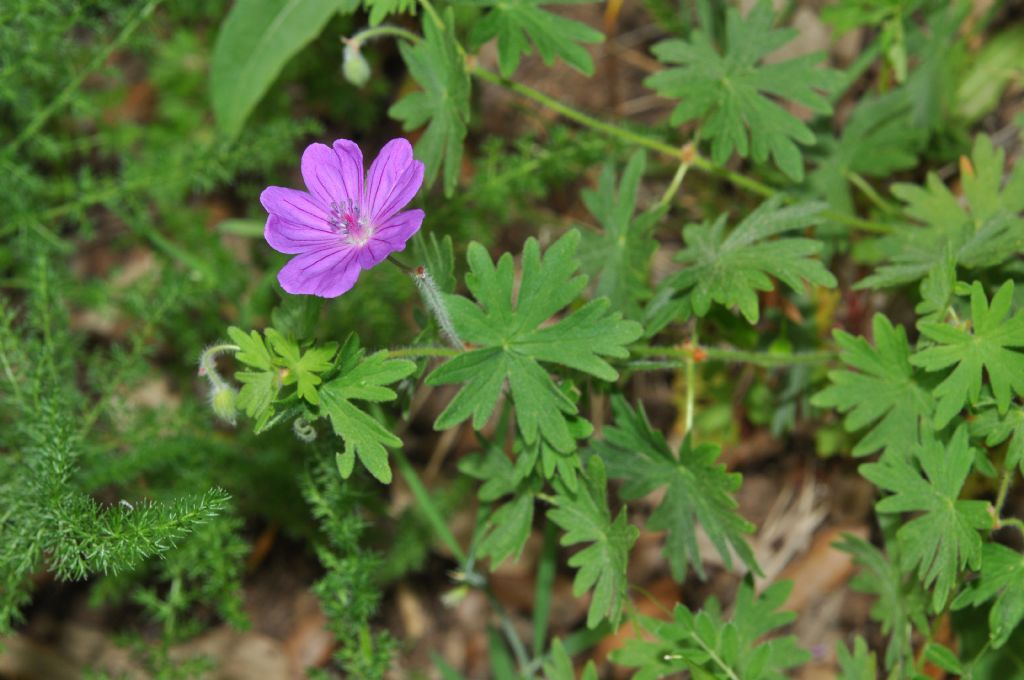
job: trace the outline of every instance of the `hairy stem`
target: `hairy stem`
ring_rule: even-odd
[[[686,359],[686,393],[685,416],[685,433],[688,437],[692,432],[694,416],[696,387],[695,383],[696,379],[696,365],[695,353],[691,352]],[[692,337],[692,345],[697,346],[699,339],[697,329],[695,325]]]
[[[413,271],[412,276],[425,304],[434,317],[442,334],[451,346],[459,350],[466,349],[457,331],[449,313],[441,291],[428,270],[423,266],[419,266]]]
[[[422,37],[408,30],[395,26],[384,24],[378,26],[365,29],[357,33],[350,38],[341,38],[346,44],[353,43],[358,47],[372,39],[385,36],[392,36],[407,40],[414,43],[420,42]]]

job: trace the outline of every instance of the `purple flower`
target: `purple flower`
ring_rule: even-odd
[[[301,170],[308,192],[273,186],[262,191],[260,201],[269,214],[264,235],[269,245],[279,252],[296,255],[279,271],[278,280],[286,292],[293,294],[308,294],[329,298],[340,296],[352,288],[362,270],[376,266],[392,252],[404,250],[406,241],[418,231],[424,218],[423,210],[400,211],[415,196],[423,181],[424,165],[413,158],[411,143],[398,137],[386,144],[371,165],[364,184],[363,161],[359,147],[350,140],[336,140],[332,147],[316,143],[307,147],[302,156]]]

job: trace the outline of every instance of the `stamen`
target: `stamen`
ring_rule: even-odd
[[[356,245],[363,245],[368,241],[374,230],[367,217],[361,214],[360,208],[353,200],[349,199],[343,205],[332,201],[330,209],[329,223],[333,230],[341,235],[350,243]]]

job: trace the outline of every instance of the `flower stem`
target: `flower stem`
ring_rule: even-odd
[[[686,359],[686,393],[685,416],[685,430],[684,434],[688,436],[692,433],[695,406],[696,380],[696,371],[695,367],[696,361],[696,352],[691,352]],[[696,325],[695,325],[691,341],[694,347],[698,346],[699,337]]]
[[[234,344],[226,343],[208,347],[202,353],[200,357],[198,372],[199,375],[208,379],[214,387],[221,388],[229,386],[220,375],[216,368],[216,357],[225,352],[236,352],[240,350],[239,346]]]
[[[423,346],[415,347],[411,347],[399,348],[388,350],[388,358],[420,358],[424,357],[433,358],[451,358],[459,355],[465,350],[445,347]]]
[[[707,361],[725,363],[746,363],[767,368],[781,368],[789,366],[821,364],[836,359],[837,353],[827,350],[810,351],[785,354],[690,345],[685,347],[671,346],[635,346],[630,348],[631,355],[639,357],[653,357],[649,360],[635,360],[623,363],[626,367],[654,370],[685,367],[685,360],[691,356],[701,355],[700,362]],[[451,358],[460,355],[464,350],[449,347],[431,346],[414,346],[387,350],[390,358],[416,358],[420,357],[443,358]]]
[[[449,313],[441,291],[428,270],[423,266],[418,266],[411,274],[424,302],[434,317],[442,334],[455,349],[464,351],[465,347],[460,338]]]
[[[355,43],[358,47],[372,39],[385,36],[392,36],[407,40],[413,43],[417,43],[421,41],[422,37],[408,30],[395,26],[385,24],[365,29],[348,38],[343,37],[342,41],[346,43]]]
[[[855,186],[879,209],[887,213],[896,213],[899,211],[897,207],[882,197],[860,174],[853,172],[848,172],[846,178]]]
[[[497,74],[478,66],[474,66],[468,70],[479,79],[502,87],[534,101],[568,119],[616,138],[657,152],[673,159],[687,161],[701,171],[721,178],[752,193],[765,197],[770,197],[780,193],[779,189],[734,171],[720,167],[694,150],[691,159],[681,158],[681,150],[659,139],[599,119],[577,110],[528,86],[502,78]],[[824,210],[820,217],[863,231],[875,233],[890,233],[893,228],[889,225],[870,221],[835,210]],[[798,199],[786,193],[785,200],[791,203]]]
[[[660,210],[668,206],[677,193],[688,170],[691,164],[687,159],[680,162],[680,163],[668,187],[654,208]],[[685,159],[687,155],[695,152],[692,143],[689,143],[682,148],[681,156]]]
[[[668,357],[685,361],[690,358],[700,356],[700,361],[715,361],[723,363],[747,363],[763,367],[772,368],[799,365],[813,365],[828,362],[836,357],[836,353],[828,350],[801,352],[790,354],[778,354],[769,352],[751,351],[711,347],[689,344],[683,347],[647,346],[635,346],[630,348],[630,354],[640,357]]]

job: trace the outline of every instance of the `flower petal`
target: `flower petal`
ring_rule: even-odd
[[[278,279],[283,289],[290,294],[307,294],[325,297],[335,297],[350,289],[358,277],[360,270],[355,258],[356,252],[352,248],[339,247],[319,249],[300,254],[290,260],[279,272]]]
[[[393,250],[404,250],[405,244],[421,227],[425,214],[422,209],[414,209],[397,214],[391,217],[375,230],[372,240],[382,240],[392,244]]]
[[[375,223],[380,224],[402,208],[414,197],[422,184],[424,173],[424,165],[414,159],[412,148],[408,141],[402,138],[396,138],[385,145],[370,167],[365,189],[364,203],[367,213]]]
[[[359,264],[364,269],[368,269],[380,263],[393,252],[405,250],[406,243],[419,229],[424,218],[424,210],[416,209],[400,213],[390,218],[382,226],[377,228],[371,238],[361,249],[359,255]]]
[[[340,138],[333,143],[333,149],[339,160],[345,182],[347,197],[358,203],[362,200],[364,181],[363,155],[359,147],[355,142]]]
[[[280,187],[270,186],[261,193],[260,202],[269,214],[278,216],[283,221],[321,231],[333,233],[330,224],[330,216],[327,206],[321,205],[319,201],[306,192]]]
[[[333,149],[323,144],[315,143],[308,146],[302,155],[301,168],[302,175],[308,191],[327,209],[331,208],[331,203],[344,204],[347,200],[360,201],[362,196],[363,174],[361,153],[356,145],[348,140],[337,140]]]
[[[279,252],[289,254],[295,254],[339,244],[341,239],[337,233],[312,228],[287,222],[276,215],[270,215],[267,220],[264,232],[265,239],[271,247]]]

